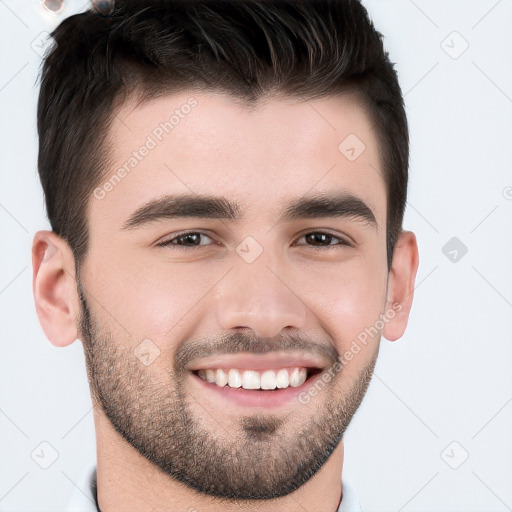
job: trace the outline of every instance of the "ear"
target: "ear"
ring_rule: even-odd
[[[75,275],[74,256],[67,242],[52,231],[39,231],[34,236],[32,248],[33,289],[36,311],[41,325],[48,339],[53,345],[61,347],[69,345],[75,341],[78,336],[76,324],[78,310],[78,299]]]
[[[415,234],[409,231],[402,231],[397,241],[393,256],[392,265],[389,273],[388,280],[386,306],[385,311],[388,312],[394,311],[394,316],[387,322],[382,330],[382,334],[388,341],[395,341],[401,337],[404,333],[406,328],[413,300],[415,280],[419,262],[419,257],[417,243]],[[388,313],[386,313],[388,317],[392,316]]]

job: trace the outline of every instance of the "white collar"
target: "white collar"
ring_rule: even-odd
[[[344,476],[342,479],[342,488],[343,492],[342,501],[339,508],[337,512],[362,512],[361,506],[357,495],[354,489],[350,484],[349,480]]]
[[[96,497],[96,466],[92,466],[83,476],[82,480],[74,490],[65,512],[98,512]],[[342,501],[337,512],[362,512],[358,498],[353,488],[344,476],[342,482],[343,496]]]
[[[99,511],[96,500],[96,466],[94,465],[89,468],[82,476],[81,481],[74,488],[71,498],[66,507],[65,512],[97,512]]]

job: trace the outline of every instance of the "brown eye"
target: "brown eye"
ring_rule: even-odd
[[[157,244],[158,246],[162,247],[166,247],[173,246],[179,249],[185,249],[207,245],[211,244],[207,244],[201,243],[202,237],[210,240],[212,239],[203,233],[199,232],[194,232],[190,232],[182,233],[172,238],[163,241]]]
[[[348,242],[342,238],[336,236],[329,233],[323,232],[311,232],[306,234],[301,237],[305,239],[308,245],[321,249],[334,247],[339,246],[351,246]]]

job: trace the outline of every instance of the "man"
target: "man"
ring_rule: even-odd
[[[38,110],[39,166],[52,231],[38,231],[33,242],[34,291],[37,313],[47,337],[55,346],[67,346],[79,337],[83,343],[94,410],[97,444],[97,467],[89,477],[89,510],[116,511],[346,511],[361,510],[354,492],[342,477],[344,433],[368,389],[382,336],[394,341],[404,334],[411,306],[419,254],[414,233],[402,230],[408,175],[408,130],[397,75],[363,6],[355,0],[294,2],[117,2],[114,12],[104,16],[90,11],[65,19],[53,34],[56,43],[44,62]]]

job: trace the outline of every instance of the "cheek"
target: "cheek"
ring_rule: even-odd
[[[328,286],[324,287],[323,291],[317,293],[314,301],[317,306],[316,316],[328,323],[330,328],[339,340],[345,342],[349,341],[367,327],[375,323],[382,311],[385,287],[374,287],[369,283],[357,282],[353,281],[348,283],[344,280],[336,287],[337,279],[332,279]]]
[[[122,255],[121,251],[112,250],[110,254],[103,254],[103,258],[97,256],[92,266],[95,270],[90,276],[90,290],[95,299],[94,312],[109,325],[115,324],[119,325],[124,338],[130,339],[129,343],[136,345],[148,337],[157,344],[161,350],[165,350],[164,340],[177,337],[186,337],[197,324],[198,319],[197,315],[203,301],[208,298],[208,293],[224,272],[220,267],[213,268],[206,263],[186,264],[178,264],[146,258],[135,255],[113,259],[112,254]]]
[[[336,267],[325,267],[317,270],[309,269],[307,277],[303,283],[309,307],[323,329],[333,340],[340,356],[353,347],[354,340],[362,350],[352,349],[365,356],[358,357],[357,367],[361,367],[371,359],[379,340],[380,333],[376,333],[375,326],[380,318],[385,303],[387,272],[386,266],[374,260],[372,264],[360,258]],[[310,283],[316,283],[315,287]]]

